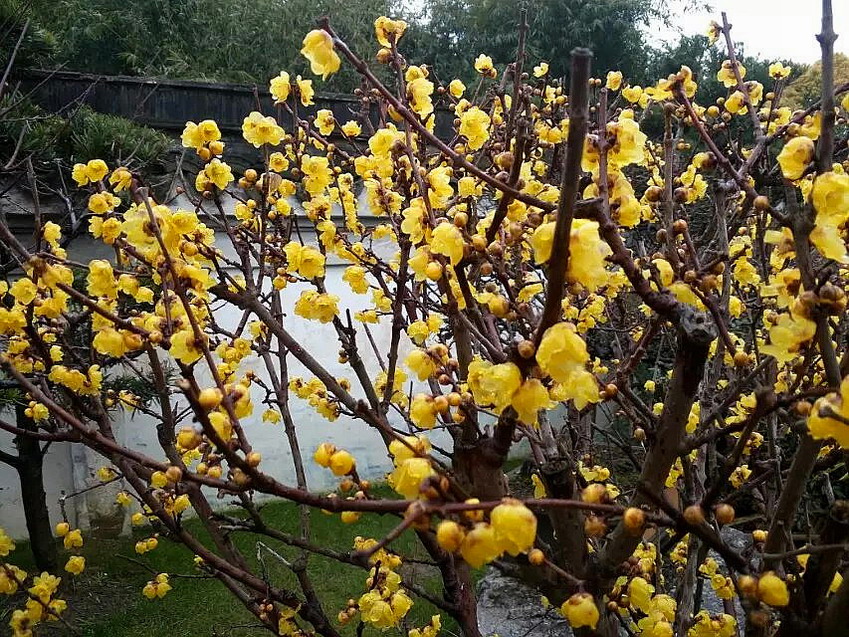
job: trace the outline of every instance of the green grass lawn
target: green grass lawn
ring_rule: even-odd
[[[140,556],[134,550],[135,540],[150,536],[142,528],[131,538],[107,539],[87,538],[82,552],[87,561],[86,571],[76,579],[65,573],[62,580],[69,581],[63,596],[69,601],[69,621],[86,637],[192,637],[266,635],[270,633],[256,627],[257,621],[217,580],[171,578],[172,589],[163,600],[149,601],[141,595],[142,586],[154,575],[135,561],[142,562],[158,572],[197,575],[192,554],[182,546],[162,538],[157,549]],[[348,599],[358,597],[364,590],[366,571],[319,556],[311,556],[308,571],[332,621]],[[338,515],[331,516],[312,512],[312,543],[341,550],[351,550],[355,536],[380,538],[398,523],[398,517],[368,515],[351,525],[342,524]],[[265,505],[263,513],[271,526],[292,533],[298,532],[297,506],[287,502],[273,502]],[[236,543],[253,564],[257,564],[258,540],[286,557],[295,557],[296,551],[278,542],[257,536],[240,533],[233,536]],[[290,587],[300,592],[290,572],[271,554],[264,552],[262,559],[270,580],[275,586]],[[424,625],[438,611],[426,601],[414,597],[415,603],[407,617],[411,627]],[[417,544],[414,536],[408,531],[392,545],[403,555],[424,559],[428,556]],[[436,593],[441,587],[439,576],[421,566],[421,571],[412,574],[418,584]],[[27,544],[18,542],[18,548],[10,556],[12,562],[26,569],[33,569]],[[6,634],[11,608],[7,600],[0,599],[0,634]],[[443,635],[455,634],[454,625],[443,612]],[[43,635],[69,634],[67,630],[53,623],[49,630],[41,630]],[[188,519],[185,526],[202,536],[200,522]],[[356,635],[356,621],[341,630],[348,635]],[[392,634],[367,627],[365,634]],[[63,565],[67,553],[60,547]]]

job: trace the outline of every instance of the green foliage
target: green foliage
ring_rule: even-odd
[[[23,394],[14,383],[14,381],[10,381],[4,377],[0,375],[0,411],[11,409],[17,404],[23,400]]]
[[[0,69],[5,69],[26,24],[31,3],[26,0],[0,0]],[[57,52],[60,46],[52,32],[44,29],[37,21],[30,21],[20,45],[16,57],[16,65],[24,67],[41,66],[50,60]]]
[[[59,160],[69,164],[95,157],[102,158],[110,165],[126,165],[142,169],[159,160],[172,143],[167,136],[155,130],[119,117],[98,113],[87,107],[79,108],[67,117],[47,113],[30,101],[14,93],[0,101],[0,112],[10,109],[0,120],[0,159],[6,159],[23,133],[22,152],[32,154],[35,162],[53,162]]]
[[[376,16],[390,12],[389,0],[359,0],[347,2],[328,0],[258,0],[248,3],[214,0],[189,0],[182,2],[167,0],[141,0],[134,2],[119,0],[59,0],[55,2],[36,2],[33,14],[40,23],[53,32],[63,46],[55,61],[66,63],[68,68],[111,74],[145,75],[220,81],[264,83],[284,69],[296,74],[308,71],[306,61],[298,53],[304,35],[315,26],[315,17],[328,14],[332,23],[353,47],[368,53],[374,48],[373,21]],[[348,68],[332,78],[322,90],[346,90],[357,83],[354,70]]]
[[[78,160],[94,157],[103,158],[109,165],[126,165],[134,162],[141,165],[146,165],[160,158],[171,143],[168,137],[153,129],[138,125],[124,118],[97,113],[87,108],[79,110],[74,120],[69,140],[73,159]]]
[[[207,637],[211,635],[260,636],[268,634],[229,592],[214,579],[187,579],[172,577],[173,590],[163,599],[151,603],[140,594],[144,584],[158,572],[199,575],[193,566],[192,555],[184,546],[161,537],[158,548],[142,556],[135,555],[134,541],[152,536],[150,528],[136,530],[134,537],[115,539],[88,539],[81,552],[87,559],[87,570],[74,581],[74,592],[67,593],[73,625],[86,637],[146,637],[166,634],[172,637]],[[345,606],[347,599],[363,590],[367,574],[365,570],[320,556],[312,556],[307,569],[331,618]],[[391,516],[365,516],[354,525],[343,524],[338,515],[328,516],[317,513],[311,516],[311,527],[316,545],[339,551],[350,551],[356,536],[382,537],[394,527],[398,520]],[[290,561],[297,557],[297,551],[271,539],[240,533],[232,536],[236,545],[255,566],[258,549],[262,557],[266,572],[276,586],[298,587],[294,577],[271,553],[257,546],[260,541]],[[267,520],[274,529],[293,534],[298,534],[298,506],[287,502],[270,502],[262,508]],[[404,572],[424,588],[438,594],[441,584],[437,572],[424,566],[409,565]],[[409,616],[411,624],[422,626],[438,611],[426,601],[417,599]],[[9,555],[12,563],[32,570],[28,552],[22,547]],[[414,537],[406,532],[395,542],[395,548],[408,554],[414,551]],[[457,634],[456,624],[443,612],[444,635]],[[189,518],[186,528],[207,540],[198,520]],[[376,497],[395,497],[388,487],[377,485],[372,489]],[[401,631],[380,631],[367,627],[365,636],[400,635]],[[357,621],[339,629],[345,637],[357,634]],[[126,557],[142,562],[153,571],[148,571]],[[0,616],[5,609],[5,599],[0,599]]]
[[[264,84],[283,68],[291,73],[307,73],[306,62],[298,53],[303,36],[315,26],[315,17],[326,15],[348,44],[363,57],[370,58],[376,52],[372,21],[379,15],[404,15],[411,25],[401,47],[412,62],[433,64],[440,78],[472,78],[471,60],[484,51],[501,65],[514,60],[517,41],[518,5],[494,0],[433,0],[415,12],[399,0],[260,0],[250,3],[214,0],[190,0],[178,3],[167,0],[143,0],[128,3],[121,0],[60,0],[53,2],[35,0],[32,16],[62,44],[55,60],[75,69],[114,74],[145,75]],[[528,51],[531,60],[547,59],[555,76],[565,75],[571,48],[586,45],[594,50],[596,73],[616,68],[632,76],[645,69],[652,56],[642,26],[669,17],[669,4],[658,0],[524,0],[521,4],[527,8],[530,31]],[[345,64],[340,72],[318,90],[347,92],[360,83],[353,69]]]
[[[506,64],[514,60],[517,45],[519,6],[526,7],[530,33],[527,43],[528,59],[549,61],[552,75],[557,78],[567,74],[570,50],[579,45],[594,50],[593,71],[596,75],[617,68],[632,77],[644,69],[650,56],[645,34],[641,27],[656,19],[664,20],[668,13],[668,4],[651,0],[526,0],[518,5],[494,0],[434,0],[427,4],[427,10],[417,17],[415,27],[404,44],[412,61],[431,61],[443,77],[447,72],[454,76],[469,78],[474,58],[481,53],[487,53],[497,64]]]
[[[804,109],[820,98],[822,78],[821,62],[816,62],[795,79],[784,92],[782,104],[793,109]],[[837,52],[834,57],[834,72],[835,86],[849,82],[849,56]]]

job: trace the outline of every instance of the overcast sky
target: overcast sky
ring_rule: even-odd
[[[810,63],[820,58],[819,45],[814,35],[820,31],[821,5],[820,0],[707,0],[716,9],[712,11],[686,10],[671,20],[686,34],[704,33],[711,18],[721,23],[720,11],[727,11],[734,41],[745,43],[747,55],[759,55],[766,59],[777,59],[788,58],[801,62]],[[849,0],[833,0],[834,26],[839,36],[834,50],[849,54]],[[675,31],[663,30],[661,38],[668,40],[676,37]]]

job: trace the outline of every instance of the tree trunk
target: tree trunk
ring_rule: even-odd
[[[43,478],[43,456],[39,441],[34,438],[19,436],[14,440],[18,451],[18,462],[16,467],[20,480],[22,500],[31,549],[37,568],[41,571],[56,572],[58,568],[58,556],[49,516]],[[35,429],[34,423],[24,414],[24,406],[19,404],[16,408],[17,426],[24,429]]]

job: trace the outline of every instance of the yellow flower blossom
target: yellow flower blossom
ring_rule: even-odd
[[[407,28],[408,24],[403,20],[398,19],[394,20],[384,16],[380,16],[374,21],[374,26],[376,38],[380,45],[384,47],[390,47],[393,43],[396,44],[404,34]]]
[[[606,78],[605,87],[609,90],[614,91],[618,91],[622,84],[623,79],[623,75],[621,71],[608,71]]]
[[[480,149],[490,136],[489,129],[491,121],[489,116],[486,112],[475,106],[468,109],[461,115],[460,120],[459,134],[467,138],[469,149],[474,150]]]
[[[480,54],[476,59],[474,63],[474,67],[477,72],[483,76],[493,80],[497,76],[497,72],[494,67],[491,57],[483,54]]]
[[[244,139],[257,148],[265,144],[274,146],[280,144],[285,133],[273,117],[263,115],[256,111],[252,111],[250,115],[243,120],[242,129]]]
[[[269,89],[271,94],[274,99],[276,104],[284,103],[288,98],[291,88],[290,74],[282,70],[279,75],[270,80]]]
[[[309,60],[312,73],[316,75],[320,75],[326,80],[328,76],[338,71],[342,62],[335,50],[332,38],[325,30],[316,29],[309,32],[304,38],[301,53]]]
[[[812,139],[803,136],[793,138],[785,144],[777,157],[777,160],[781,167],[782,173],[786,179],[795,180],[800,178],[808,164],[811,162],[814,156],[814,143]]]
[[[569,598],[561,605],[560,610],[561,614],[566,618],[572,628],[588,627],[594,630],[598,623],[600,615],[593,596],[587,593],[576,593]]]
[[[506,499],[491,511],[490,517],[491,525],[495,532],[495,538],[501,550],[515,556],[528,551],[533,547],[536,535],[537,521],[535,516],[524,504],[517,500]]]

